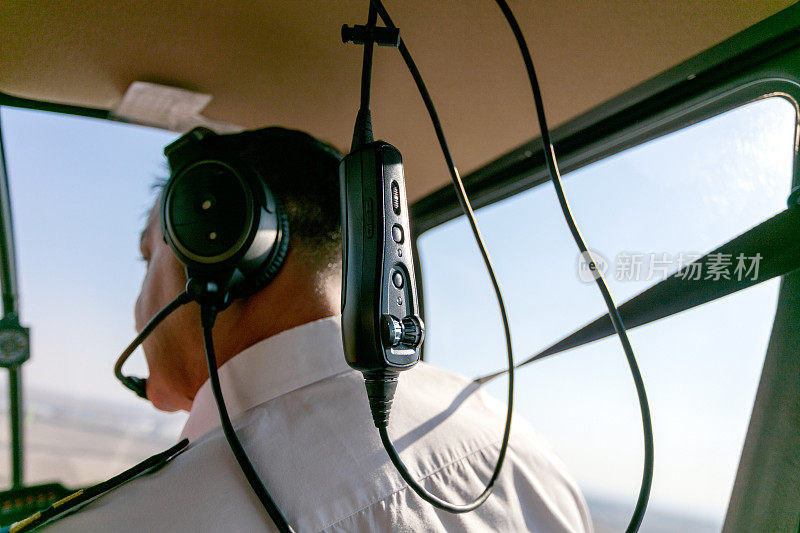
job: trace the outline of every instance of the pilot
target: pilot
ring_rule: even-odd
[[[455,515],[434,508],[409,489],[391,464],[372,421],[361,374],[348,368],[343,353],[340,320],[341,240],[338,174],[340,152],[304,133],[280,128],[266,128],[218,137],[239,158],[256,168],[287,209],[290,231],[289,253],[277,276],[257,293],[235,301],[220,314],[214,327],[214,342],[223,394],[239,438],[274,500],[296,532],[453,531],[592,531],[592,524],[582,494],[559,460],[522,418],[514,420],[508,455],[492,495],[476,511]],[[47,531],[223,531],[246,532],[276,530],[248,484],[224,436],[208,379],[198,306],[192,302],[169,316],[143,343],[148,366],[147,397],[158,410],[190,412],[181,437],[190,440],[187,448],[162,456],[140,474],[125,476],[73,509],[68,501]],[[469,502],[482,491],[494,467],[503,431],[505,407],[455,373],[421,363],[401,374],[388,431],[411,474],[431,492],[451,503]],[[162,235],[158,207],[153,207],[141,236],[141,253],[148,266],[134,310],[138,329],[186,287],[186,273]]]

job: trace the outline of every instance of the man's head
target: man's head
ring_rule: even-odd
[[[214,329],[215,345],[220,365],[248,346],[285,329],[336,313],[338,309],[341,260],[341,232],[338,176],[339,152],[302,132],[280,128],[267,128],[219,137],[219,142],[242,162],[251,166],[262,176],[275,196],[283,202],[288,215],[290,240],[288,256],[282,269],[269,285],[254,295],[237,301],[220,314]],[[198,308],[194,303],[177,310],[145,340],[144,347],[150,371],[147,390],[148,397],[158,408],[167,410],[188,409],[199,386],[207,379]],[[135,310],[137,329],[180,292],[186,284],[184,268],[166,244],[161,234],[158,206],[151,211],[140,241],[142,254],[148,265]]]

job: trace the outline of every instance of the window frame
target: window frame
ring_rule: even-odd
[[[739,33],[704,52],[635,87],[552,130],[551,136],[561,169],[564,174],[647,141],[667,134],[761,97],[781,92],[796,104],[800,99],[800,29],[796,23],[800,16],[800,2]],[[538,136],[462,177],[473,208],[480,208],[549,181],[541,140]],[[413,235],[420,235],[431,228],[463,214],[452,185],[446,185],[413,203],[410,209]],[[760,85],[760,90],[743,92],[731,102],[722,97],[739,89],[746,89],[754,84]],[[518,110],[534,118],[532,99],[530,108]],[[795,146],[795,178],[797,174],[797,146]]]
[[[786,197],[800,186],[800,31],[795,22],[800,15],[800,3],[787,9],[554,130],[551,134],[561,169],[564,174],[704,120],[764,98],[781,97],[793,104],[796,119],[791,189],[786,191]],[[800,500],[800,473],[786,481],[785,473],[794,471],[800,448],[799,416],[793,416],[779,405],[800,405],[800,386],[787,386],[788,379],[781,379],[787,366],[800,367],[800,350],[792,351],[790,347],[800,344],[800,333],[794,333],[787,320],[800,298],[800,270],[782,278],[776,313],[761,375],[722,531],[777,529],[795,530],[798,526],[796,509]],[[474,208],[483,207],[549,182],[541,138],[535,138],[464,177],[465,187]],[[447,185],[411,205],[412,245],[421,312],[424,318],[423,275],[419,258],[418,238],[427,231],[463,214],[452,187]],[[770,438],[770,424],[796,428],[782,439]],[[777,484],[782,492],[772,491],[764,497],[764,487]]]

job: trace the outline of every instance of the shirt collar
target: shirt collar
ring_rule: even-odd
[[[219,376],[224,399],[231,419],[253,407],[292,391],[349,369],[343,354],[340,316],[333,316],[305,324],[282,332],[257,343],[236,355],[219,368]],[[188,418],[180,437],[194,440],[220,424],[218,412],[208,379],[197,392]]]

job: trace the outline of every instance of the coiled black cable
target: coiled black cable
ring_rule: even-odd
[[[597,285],[607,306],[610,317],[627,359],[640,404],[644,441],[644,461],[642,481],[635,509],[626,531],[630,533],[638,531],[646,509],[652,483],[654,456],[653,434],[648,401],[642,378],[624,325],[605,281],[599,269],[592,268]],[[570,208],[564,193],[559,170],[545,115],[543,101],[530,52],[518,23],[505,0],[495,0],[503,13],[513,33],[523,58],[533,94],[535,106],[548,168],[564,218],[577,245],[585,260],[592,263],[591,256],[571,213]]]
[[[203,332],[203,341],[208,367],[211,387],[218,409],[223,432],[236,459],[248,482],[261,503],[281,533],[293,533],[293,530],[267,490],[254,468],[236,434],[229,416],[222,393],[218,372],[213,340],[212,332],[217,312],[213,307],[205,305],[201,307],[201,317]]]
[[[493,267],[476,222],[473,210],[449,149],[438,115],[419,71],[402,39],[399,39],[399,50],[427,108],[462,208],[468,221],[487,270],[496,296],[503,324],[507,351],[509,372],[507,410],[503,436],[495,468],[483,492],[472,502],[459,505],[446,502],[431,494],[414,480],[401,460],[388,435],[387,428],[376,423],[383,444],[392,462],[408,485],[423,499],[438,508],[453,513],[464,513],[476,509],[488,498],[501,471],[508,447],[513,409],[514,377],[513,353],[510,329],[506,310],[500,289]],[[371,0],[371,4],[388,28],[396,28],[380,0]]]
[[[638,530],[645,512],[652,482],[653,468],[653,435],[648,402],[642,378],[623,324],[607,286],[599,271],[595,270],[596,281],[606,304],[613,324],[622,344],[636,388],[642,417],[645,456],[641,486],[635,510],[626,531],[630,533]],[[523,57],[533,92],[548,167],[565,220],[580,251],[588,261],[592,261],[586,245],[573,218],[563,189],[557,164],[545,117],[542,99],[532,60],[522,33],[512,12],[504,0],[496,0],[512,30]],[[419,73],[407,49],[401,39],[399,50],[418,87],[432,121],[455,185],[458,197],[473,230],[497,291],[497,286],[475,224],[471,208],[449,152],[437,114]],[[390,27],[395,27],[380,0],[371,0],[385,24]],[[401,462],[383,430],[381,437],[396,467]],[[509,382],[513,384],[513,371],[509,371]],[[505,314],[501,301],[501,308],[506,328]],[[398,468],[403,476],[403,469]]]

